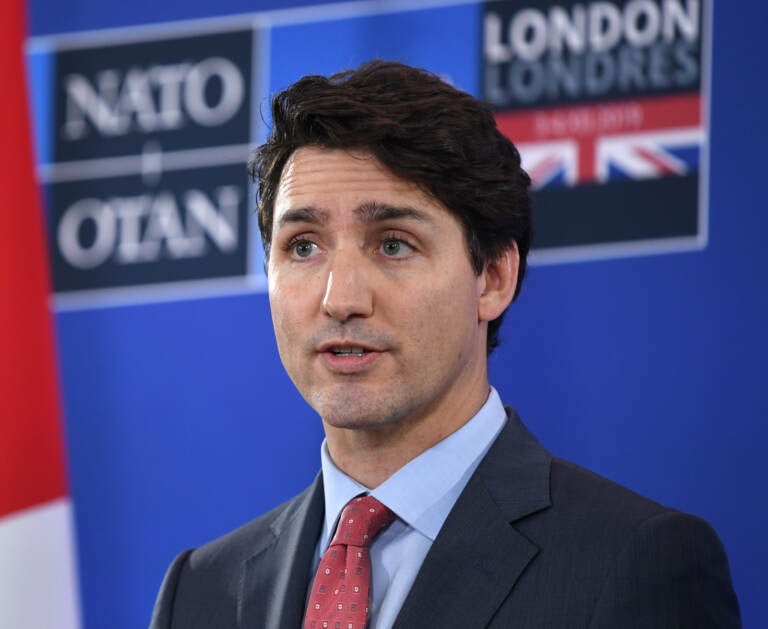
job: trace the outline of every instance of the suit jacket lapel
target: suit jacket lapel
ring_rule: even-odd
[[[514,521],[549,506],[549,472],[551,456],[524,427],[515,413],[508,408],[508,422],[463,491],[431,548],[395,623],[395,629],[422,626],[439,626],[486,627],[498,608],[509,595],[515,583],[539,549],[512,526]]]
[[[238,612],[238,626],[245,628],[260,627],[267,629],[300,629],[305,609],[305,601],[310,571],[317,540],[320,534],[324,509],[324,499],[321,475],[318,475],[313,484],[292,502],[271,526],[274,537],[268,540],[243,563],[241,593]]]

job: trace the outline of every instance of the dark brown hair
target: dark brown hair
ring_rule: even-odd
[[[488,107],[468,94],[456,89],[432,73],[394,62],[371,61],[354,70],[349,70],[328,77],[306,76],[275,96],[272,103],[272,130],[266,143],[259,147],[249,165],[249,172],[257,186],[258,218],[266,259],[269,255],[275,198],[285,163],[294,151],[303,146],[368,150],[396,176],[416,184],[445,205],[462,223],[471,261],[476,272],[481,273],[488,261],[495,259],[516,242],[520,257],[516,298],[526,270],[526,258],[531,241],[530,179],[521,167],[519,154],[512,142],[500,133]],[[496,345],[503,314],[488,325],[487,347],[489,354]]]

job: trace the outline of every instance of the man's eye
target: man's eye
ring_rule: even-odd
[[[381,250],[384,255],[388,257],[402,257],[411,253],[413,249],[409,244],[402,240],[397,238],[386,238],[381,245]]]
[[[317,250],[317,245],[310,241],[303,240],[295,242],[291,245],[292,253],[296,258],[305,259],[311,257]]]

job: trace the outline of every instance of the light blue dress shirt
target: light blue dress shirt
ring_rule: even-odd
[[[408,594],[427,553],[459,496],[506,421],[506,413],[496,390],[491,388],[487,401],[477,414],[458,430],[408,463],[375,489],[366,488],[342,472],[332,461],[325,440],[321,448],[322,471],[325,496],[325,519],[314,562],[312,578],[323,554],[329,545],[342,509],[350,499],[360,494],[370,494],[388,507],[397,515],[397,519],[373,541],[370,551],[372,566],[371,601],[369,629],[387,629],[391,628]]]

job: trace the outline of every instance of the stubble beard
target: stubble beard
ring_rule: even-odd
[[[332,389],[315,392],[307,401],[318,413],[326,425],[341,429],[358,430],[375,430],[395,426],[417,415],[420,407],[412,394],[401,386],[393,386],[391,391],[377,392],[363,391],[364,387],[353,385],[338,385]]]

